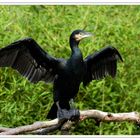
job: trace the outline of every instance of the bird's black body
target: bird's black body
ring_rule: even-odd
[[[0,50],[0,67],[11,67],[15,69],[29,80],[34,83],[41,81],[49,82],[53,82],[54,98],[54,103],[47,117],[52,119],[57,117],[58,108],[70,110],[69,100],[74,98],[77,94],[79,89],[80,84],[82,81],[85,87],[90,81],[103,78],[108,75],[113,77],[116,75],[117,61],[119,57],[122,60],[121,56],[117,50],[112,47],[108,47],[104,48],[100,51],[90,55],[84,60],[82,54],[78,46],[81,39],[92,35],[81,30],[75,30],[70,37],[71,56],[66,60],[52,57],[41,48],[32,38],[28,38],[21,40],[15,42]],[[59,105],[55,105],[58,101]]]
[[[54,97],[56,98],[55,101],[59,100],[69,100],[75,96],[79,89],[79,86],[82,80],[83,80],[84,68],[84,64],[82,56],[79,49],[77,48],[75,51],[67,61],[65,61],[60,72],[56,78],[54,82],[54,92],[55,96]],[[58,100],[57,98],[58,95]]]
[[[85,69],[85,65],[84,63],[82,54],[79,48],[78,49],[78,44],[70,39],[70,44],[75,43],[71,46],[72,52],[72,53],[69,59],[67,60],[63,60],[61,63],[60,70],[58,74],[58,75],[54,81],[54,100],[55,102],[59,101],[60,107],[63,109],[70,109],[69,101],[75,97],[78,92],[80,84],[83,80],[84,73]],[[54,116],[54,109],[55,111],[57,107],[54,103],[52,110],[48,115],[49,116],[47,117],[52,119],[52,115],[54,119],[55,118],[57,117],[56,114]]]

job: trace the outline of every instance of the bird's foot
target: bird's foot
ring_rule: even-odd
[[[80,115],[80,114],[79,110],[75,109],[65,110],[67,109],[60,109],[59,111],[58,109],[57,116],[59,120],[66,120],[75,121],[79,119]]]
[[[69,115],[68,110],[64,109],[59,109],[57,112],[57,118],[60,120],[68,120],[69,119]]]
[[[80,113],[78,109],[70,109],[69,111],[70,113],[70,117],[71,115],[70,120],[73,121],[79,120],[80,116]]]

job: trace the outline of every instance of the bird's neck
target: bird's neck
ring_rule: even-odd
[[[72,52],[72,56],[75,55],[73,56],[77,56],[78,59],[78,55],[81,59],[82,58],[82,54],[79,48],[78,47],[79,42],[75,42],[77,41],[71,39],[70,41],[70,45]]]
[[[74,51],[79,49],[78,48],[79,42],[75,41],[74,39],[70,38],[70,45],[72,52],[76,52]]]

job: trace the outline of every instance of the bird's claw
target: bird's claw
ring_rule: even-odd
[[[69,115],[68,110],[64,109],[59,109],[57,112],[57,118],[60,120],[68,120],[69,119]]]
[[[70,118],[71,121],[74,121],[79,120],[80,116],[80,113],[78,109],[70,109],[69,112],[71,117]]]
[[[58,110],[57,115],[58,119],[61,120],[66,120],[75,121],[79,119],[80,115],[80,114],[79,110],[75,109],[65,110],[67,109],[60,109],[62,110]]]

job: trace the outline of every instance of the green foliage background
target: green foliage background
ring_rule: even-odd
[[[108,77],[103,80],[91,82],[87,88],[83,88],[82,83],[77,98],[75,99],[77,108],[82,110],[87,109],[97,109],[109,112],[123,112],[140,111],[140,50],[139,46],[140,42],[140,6],[89,6],[47,6],[0,6],[0,46],[1,48],[19,39],[27,37],[32,37],[50,54],[56,57],[61,57],[68,58],[70,54],[69,41],[69,37],[72,31],[76,29],[84,29],[92,33],[96,36],[83,40],[80,44],[80,49],[82,50],[84,57],[105,46],[111,45],[117,48],[120,52],[124,60],[124,63],[119,63],[118,66],[117,75],[115,79]],[[52,104],[52,85],[41,82],[34,85],[28,81],[15,71],[9,68],[0,68],[0,125],[3,126],[14,127],[33,123],[35,121],[42,120],[46,120],[46,116]],[[140,134],[139,128],[135,124],[126,122],[118,123],[101,123],[98,127],[93,120],[86,120],[71,130],[71,133],[77,135],[125,135]],[[57,130],[54,134],[60,134]]]

